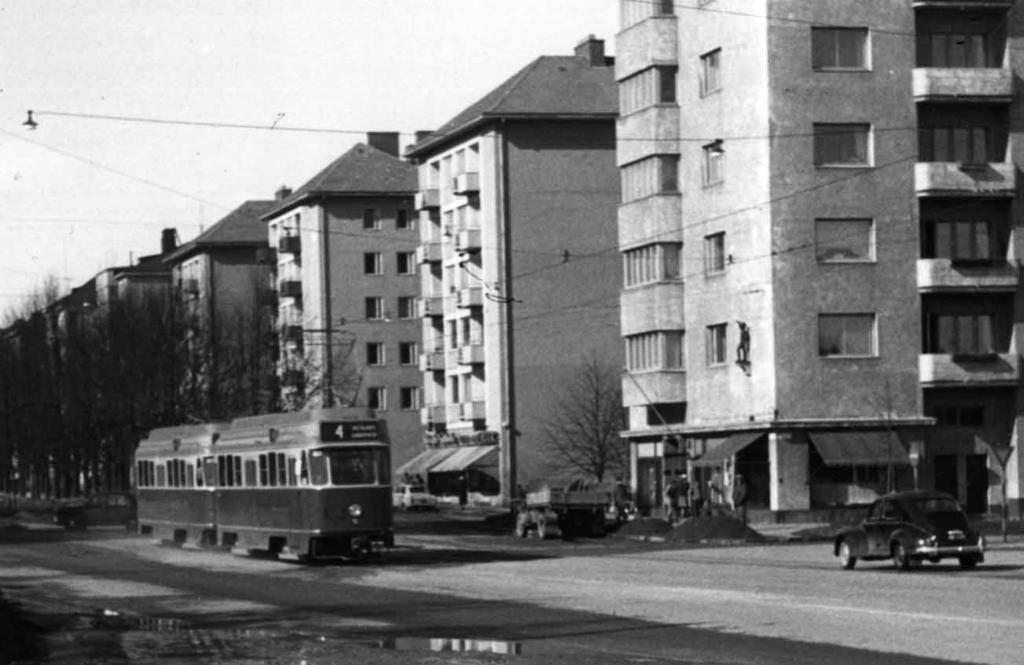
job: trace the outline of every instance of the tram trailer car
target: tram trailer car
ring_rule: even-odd
[[[368,418],[364,410],[336,408],[249,417],[233,420],[229,428],[220,430],[202,465],[206,473],[205,484],[214,488],[214,533],[211,537],[200,535],[197,542],[308,559],[364,556],[380,546],[393,547],[390,452],[385,421]]]
[[[136,478],[139,532],[163,541],[181,544],[190,543],[210,545],[216,541],[215,504],[215,486],[206,482],[211,470],[203,468],[204,460],[210,459],[210,451],[223,431],[231,427],[229,422],[153,429],[146,440],[141,441],[136,453]]]

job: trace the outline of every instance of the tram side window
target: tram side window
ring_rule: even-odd
[[[278,485],[280,486],[284,486],[288,485],[288,478],[286,462],[286,457],[284,453],[277,453]]]
[[[233,478],[235,486],[243,486],[242,467],[242,458],[236,455],[235,456],[231,456],[233,469]]]
[[[245,484],[248,486],[257,486],[256,460],[251,459],[247,459],[244,464],[245,474]]]
[[[203,487],[204,483],[203,475],[202,460],[200,459],[196,459],[195,466],[196,483],[196,487]]]
[[[165,465],[162,463],[156,466],[156,484],[158,487],[162,487],[166,486],[166,479],[167,475]]]
[[[195,487],[195,482],[194,467],[190,464],[185,464],[186,482],[186,486],[190,488]]]
[[[296,465],[296,459],[293,457],[288,457],[287,462],[288,486],[296,486],[297,482]]]
[[[277,486],[277,455],[271,452],[268,456],[268,480],[270,486]]]
[[[306,451],[302,450],[300,457],[300,472],[299,474],[300,484],[305,485],[309,485],[309,475],[307,457]]]
[[[310,480],[313,485],[326,485],[328,482],[328,473],[327,460],[322,451],[311,451],[309,455],[309,460]]]
[[[211,487],[217,486],[218,472],[218,466],[214,457],[210,456],[203,459],[204,481],[206,486]]]
[[[227,467],[224,461],[224,456],[221,455],[216,458],[218,472],[217,479],[219,486],[223,487],[227,486]]]
[[[259,456],[259,482],[260,486],[268,486],[268,481],[267,457],[264,453]]]

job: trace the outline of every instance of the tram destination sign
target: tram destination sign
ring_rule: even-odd
[[[348,421],[346,422],[329,422],[321,423],[321,440],[325,442],[344,441],[373,441],[380,440],[381,434],[377,421]]]

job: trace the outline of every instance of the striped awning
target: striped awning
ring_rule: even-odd
[[[483,446],[467,446],[456,448],[456,452],[427,470],[431,473],[458,472],[473,466],[492,466],[497,464],[497,456],[498,446],[491,445]]]
[[[458,447],[448,446],[450,447],[433,448],[429,448],[421,452],[413,458],[400,466],[395,471],[395,475],[402,476],[407,473],[411,475],[425,475],[433,466],[460,450]]]
[[[908,452],[894,432],[883,431],[844,431],[812,432],[807,433],[826,466],[881,466],[889,464],[910,465]]]
[[[693,466],[717,466],[723,464],[725,460],[731,457],[766,434],[762,432],[746,432],[733,434],[721,441],[720,444],[710,449],[702,456],[693,460]]]

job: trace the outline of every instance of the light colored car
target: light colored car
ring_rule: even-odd
[[[403,483],[396,486],[393,495],[393,504],[395,509],[404,510],[436,510],[438,506],[438,501],[436,497],[428,493],[425,487],[421,485]]]

